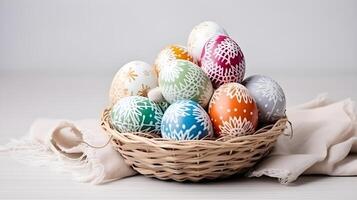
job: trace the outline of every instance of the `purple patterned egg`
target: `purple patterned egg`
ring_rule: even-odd
[[[254,75],[244,79],[243,83],[249,91],[254,98],[256,102],[259,112],[259,121],[264,124],[273,123],[279,119],[285,116],[286,100],[284,92],[280,85],[276,81],[269,77],[261,75]]]
[[[214,87],[217,88],[221,85],[225,83],[234,82],[241,83],[244,77],[245,71],[245,61],[244,56],[240,48],[236,42],[229,37],[224,35],[217,35],[210,38],[206,43],[203,49],[201,56],[201,67],[203,70],[209,77]]]

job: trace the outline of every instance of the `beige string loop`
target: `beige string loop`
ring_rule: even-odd
[[[80,142],[87,145],[88,146],[92,148],[99,149],[104,148],[109,144],[113,137],[113,135],[111,135],[107,142],[103,145],[101,146],[95,146],[88,143],[83,140],[79,141]]]
[[[291,137],[290,138],[290,140],[293,136],[293,126],[291,121],[289,120],[286,121],[289,123],[290,131],[290,133],[286,134],[287,133],[283,133],[283,135]]]

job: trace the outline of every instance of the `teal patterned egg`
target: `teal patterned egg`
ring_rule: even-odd
[[[171,104],[179,100],[192,100],[199,103],[202,107],[206,107],[212,95],[213,91],[212,83],[202,69],[195,64],[191,62],[186,60],[181,60],[179,59],[174,61],[168,66],[162,69],[161,70],[159,76],[159,86],[161,90],[162,94],[167,101]]]
[[[160,134],[160,130],[161,122],[163,114],[163,109],[157,104],[150,100],[146,97],[136,96],[129,96],[121,99],[114,105],[111,111],[111,121],[114,126],[118,132],[122,133],[131,132],[140,132],[153,133]]]
[[[168,102],[164,101],[162,102],[156,103],[161,109],[163,112],[163,114],[170,105]]]

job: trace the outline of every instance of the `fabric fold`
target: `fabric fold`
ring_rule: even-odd
[[[287,110],[287,116],[292,123],[294,133],[292,139],[280,135],[272,153],[265,158],[249,175],[252,177],[268,176],[278,178],[281,183],[289,183],[295,181],[301,174],[321,174],[337,176],[353,176],[357,175],[357,159],[356,155],[357,137],[357,126],[355,102],[350,99],[334,102],[328,99],[326,95],[321,95],[314,100]]]
[[[269,176],[276,178],[283,184],[293,182],[300,176],[304,174],[322,174],[334,176],[357,176],[357,127],[356,104],[350,99],[335,102],[328,99],[326,94],[319,96],[313,100],[297,106],[287,109],[287,115],[293,126],[293,136],[280,135],[273,151],[247,175],[251,177]],[[99,184],[134,175],[136,172],[126,165],[122,157],[113,147],[110,143],[102,148],[94,148],[89,146],[102,146],[108,142],[109,137],[101,128],[97,120],[91,119],[77,121],[44,119],[39,119],[34,122],[28,135],[17,140],[13,140],[6,145],[0,147],[0,152],[8,152],[18,160],[30,165],[43,166],[60,171],[71,173],[74,179],[78,181]],[[286,133],[290,132],[288,128]]]
[[[92,146],[102,146],[108,142],[109,138],[104,132],[99,125],[100,123],[96,120],[90,119],[77,121],[61,120],[39,119],[34,122],[30,129],[29,135],[17,140],[13,140],[6,145],[1,147],[1,152],[8,152],[16,159],[29,165],[42,166],[48,167],[57,171],[67,172],[72,174],[73,179],[82,182],[89,182],[93,184],[99,184],[119,179],[136,174],[136,172],[126,165],[121,155],[114,149],[110,143],[106,146],[102,148],[93,148],[82,142],[84,141]]]

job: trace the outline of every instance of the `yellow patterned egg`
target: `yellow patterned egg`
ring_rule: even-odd
[[[122,66],[116,74],[112,82],[109,93],[110,103],[113,105],[120,99],[127,96],[140,96],[147,97],[148,91],[158,86],[157,74],[156,73],[154,67],[142,61],[132,61]]]
[[[161,69],[170,65],[172,62],[173,61],[177,59],[187,60],[193,62],[193,60],[192,56],[190,56],[186,48],[186,47],[179,45],[169,45],[160,52],[157,57],[155,61],[155,68],[157,72],[157,74],[159,74]]]

